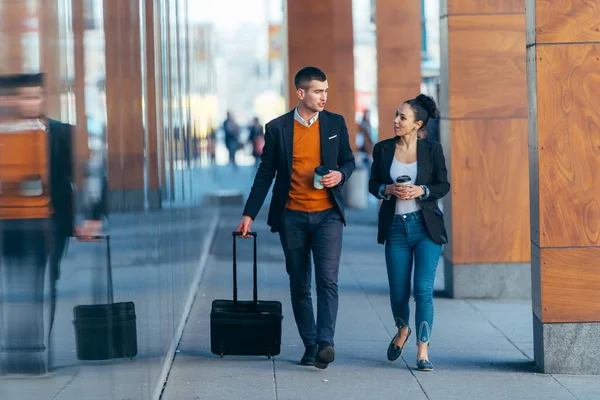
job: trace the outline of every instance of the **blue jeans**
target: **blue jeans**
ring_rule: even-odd
[[[433,298],[433,290],[437,267],[443,246],[434,243],[429,234],[421,210],[417,212],[395,216],[393,224],[386,240],[385,251],[387,270],[390,289],[391,308],[397,328],[408,326],[410,313],[409,305],[413,259],[415,267],[414,276],[414,297],[416,305],[415,318],[415,326],[417,330],[417,342],[429,342],[434,317]]]

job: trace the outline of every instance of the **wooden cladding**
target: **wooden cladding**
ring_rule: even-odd
[[[537,147],[539,171],[539,204],[531,204],[540,209],[540,247],[600,246],[600,189],[597,173],[600,169],[600,78],[600,46],[596,44],[537,46]]]
[[[451,184],[451,199],[444,200],[446,220],[450,237],[444,255],[454,264],[527,263],[530,259],[530,232],[528,142],[527,130],[528,122],[526,42],[524,0],[495,2],[479,0],[447,0],[442,3],[440,26],[441,31],[440,108],[442,116],[441,127],[441,139],[449,168]]]
[[[22,38],[25,31],[25,20],[27,16],[27,3],[24,1],[9,1],[3,0],[0,5],[0,31],[2,35],[0,38],[2,45],[2,59],[0,62],[0,73],[5,74],[14,74],[23,72],[24,62],[24,51],[22,43]]]
[[[600,10],[597,3],[578,0],[563,2],[552,2],[548,0],[529,0],[527,10],[528,51],[527,55],[528,91],[530,102],[529,133],[530,138],[531,212],[533,307],[537,317],[544,323],[600,322],[600,269],[597,262],[600,257],[600,179],[596,173],[600,168],[600,101],[597,95],[600,90]]]
[[[535,10],[535,27],[529,28],[535,32],[535,42],[539,44],[546,43],[585,43],[600,42],[600,6],[598,2],[582,0],[559,1],[553,0],[528,0],[528,6]]]
[[[142,103],[142,89],[139,0],[118,1],[104,0],[104,22],[106,46],[106,78],[108,162],[109,187],[111,191],[140,190],[144,189],[144,157]]]
[[[525,42],[525,15],[481,15],[477,16],[448,16],[448,55],[447,65],[449,77],[449,118],[490,118],[527,117],[527,101]]]
[[[440,15],[478,15],[501,14],[519,14],[523,15],[525,12],[525,5],[524,0],[442,0],[440,11]]]
[[[452,202],[452,261],[457,264],[476,263],[493,263],[528,262],[530,255],[529,230],[529,214],[527,142],[527,120],[523,118],[496,120],[454,120],[451,124],[451,156],[452,186],[451,190]]]
[[[327,74],[329,86],[329,94],[326,109],[344,116],[349,129],[351,143],[354,148],[354,136],[356,131],[354,122],[355,118],[354,106],[355,102],[354,83],[354,48],[352,14],[352,3],[345,0],[303,0],[303,1],[287,1],[289,105],[290,110],[296,106],[298,102],[294,85],[294,76],[299,69],[306,66],[314,66],[320,68]]]
[[[534,282],[535,287],[533,296],[534,314],[544,323],[589,322],[600,322],[600,268],[597,262],[600,258],[600,248],[583,248],[541,249],[533,249],[539,253],[539,259],[534,258],[534,275],[538,275]]]
[[[379,140],[385,139],[393,136],[392,122],[395,116],[395,112],[402,102],[414,98],[420,93],[421,73],[420,67],[421,57],[421,7],[420,2],[399,2],[395,0],[376,0],[376,15],[377,65],[378,115],[380,123]]]

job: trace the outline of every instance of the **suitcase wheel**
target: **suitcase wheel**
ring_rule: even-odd
[[[269,352],[267,355],[268,359],[270,360],[272,357],[271,353]]]

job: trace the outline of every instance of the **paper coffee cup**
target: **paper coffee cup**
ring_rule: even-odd
[[[329,169],[323,166],[320,166],[314,169],[314,187],[317,189],[323,189],[324,187],[321,183],[321,179],[322,179],[324,175],[328,174],[330,171]]]

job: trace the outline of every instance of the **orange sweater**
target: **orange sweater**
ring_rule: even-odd
[[[319,119],[309,127],[305,126],[294,120],[293,156],[291,186],[288,200],[286,206],[289,210],[308,212],[316,212],[326,210],[335,206],[335,203],[331,191],[326,189],[317,189],[313,187],[314,177],[314,169],[321,164],[321,155]]]

